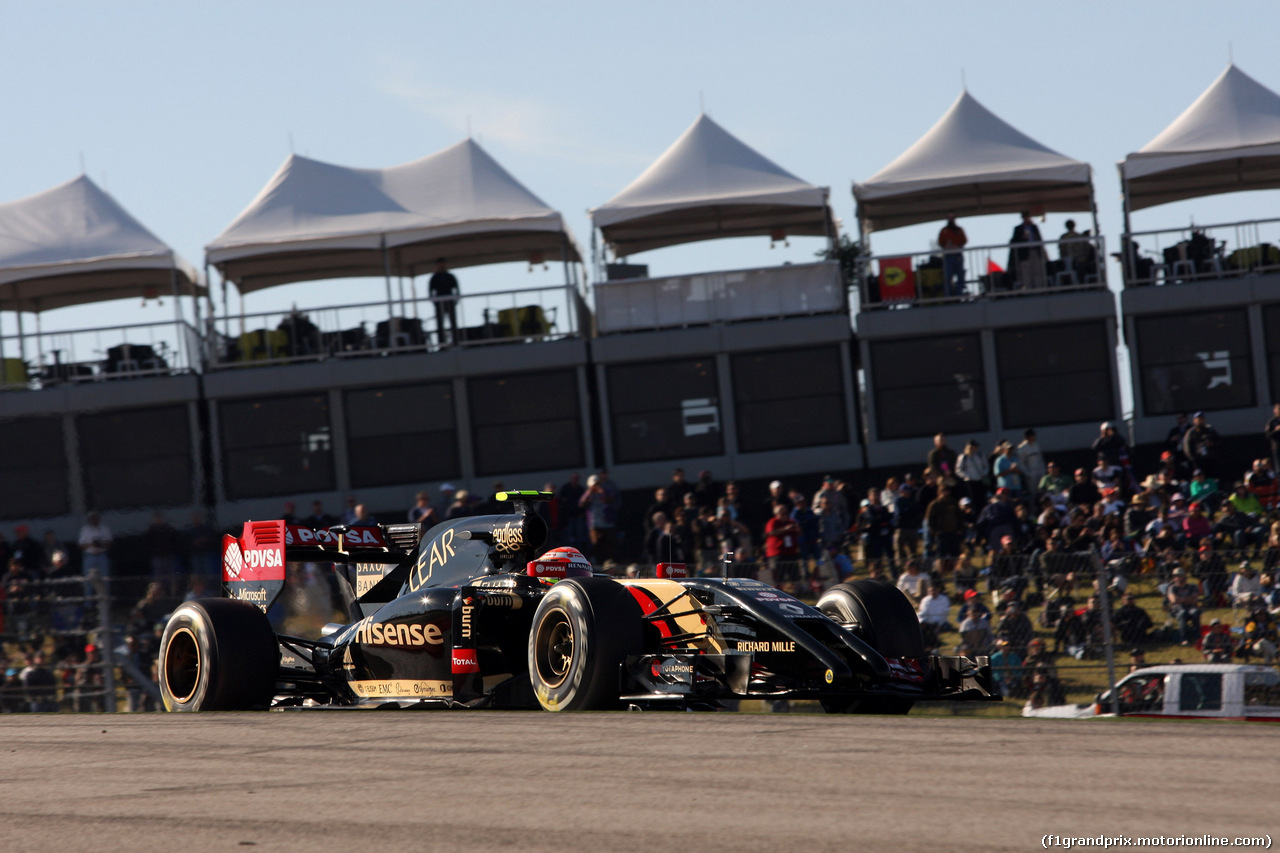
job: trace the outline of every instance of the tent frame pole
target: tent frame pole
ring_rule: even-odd
[[[184,323],[184,317],[181,306],[178,270],[176,264],[171,270],[171,284],[174,300],[175,324],[175,333],[177,337],[175,351],[184,356],[184,360],[190,363],[191,359],[190,354],[186,352],[187,348],[185,337],[182,333],[182,327]]]
[[[386,236],[384,233],[380,240],[384,272],[384,277],[389,315],[388,316],[388,333],[386,345],[388,349],[393,347],[400,331],[399,324],[399,318],[395,312],[391,281],[391,275],[389,257],[386,244]]]

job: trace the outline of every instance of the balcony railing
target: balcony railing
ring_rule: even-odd
[[[1164,285],[1201,280],[1227,278],[1253,272],[1280,270],[1280,218],[1209,225],[1194,225],[1183,228],[1137,232],[1123,235],[1120,256],[1126,287]]]
[[[462,295],[455,298],[428,298],[396,300],[390,310],[386,301],[285,311],[262,312],[216,319],[216,331],[206,339],[206,358],[211,369],[336,358],[349,358],[392,353],[424,352],[451,346],[470,347],[501,343],[576,337],[580,328],[579,299],[573,287],[554,286]]]
[[[0,387],[6,389],[45,388],[64,383],[82,383],[194,372],[200,369],[201,342],[196,329],[185,321],[168,321],[74,330],[48,331],[0,337]]]
[[[679,327],[759,319],[841,312],[847,308],[839,265],[833,262],[807,264],[668,277],[599,282],[593,286],[598,332],[605,333]]]
[[[886,254],[863,258],[859,278],[859,310],[917,305],[954,303],[984,298],[997,298],[1106,288],[1105,241],[1100,235],[1067,240],[968,247],[956,253],[934,249],[926,252]]]

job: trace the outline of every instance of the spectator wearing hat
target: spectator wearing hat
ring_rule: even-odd
[[[1017,525],[1017,517],[1013,507],[1014,493],[1006,487],[997,488],[995,499],[986,505],[979,514],[975,526],[980,541],[984,541],[986,550],[993,552],[1000,551],[1002,538],[1007,535],[1011,536],[1015,533]]]
[[[1272,416],[1264,426],[1264,435],[1268,443],[1273,470],[1280,470],[1280,403],[1274,403],[1272,409]]]
[[[606,471],[602,470],[588,477],[587,487],[578,504],[584,509],[592,551],[593,560],[597,566],[602,566],[607,561],[613,559],[616,545],[616,527],[620,502],[620,494],[616,486],[609,479]]]
[[[912,558],[905,562],[903,571],[897,582],[897,587],[913,604],[918,606],[925,594],[929,578],[921,570],[920,559]]]
[[[940,582],[931,580],[926,584],[926,593],[917,610],[927,648],[936,648],[939,644],[939,636],[942,632],[955,630],[949,621],[951,603]]]
[[[1129,654],[1130,660],[1128,673],[1132,673],[1149,666],[1145,658],[1145,653],[1142,649],[1134,647]]]
[[[1006,490],[1014,499],[1020,499],[1024,492],[1024,482],[1023,473],[1018,461],[1016,449],[1011,443],[1004,442],[1001,453],[995,460],[993,464],[993,473],[996,478],[997,491]]]
[[[867,498],[862,501],[856,521],[856,525],[863,552],[863,559],[870,565],[885,559],[893,560],[893,534],[892,515],[880,500],[880,490],[874,487],[868,490]]]
[[[995,641],[995,649],[991,655],[990,660],[993,680],[998,691],[1003,696],[1017,698],[1027,695],[1022,655],[1012,647],[1007,638],[997,637]]]
[[[957,459],[957,472],[966,496],[980,505],[984,503],[987,493],[986,480],[990,473],[990,464],[981,452],[979,442],[972,439],[966,443],[964,451]]]
[[[1135,594],[1126,591],[1121,598],[1121,607],[1116,610],[1112,617],[1112,623],[1122,643],[1129,645],[1139,645],[1149,642],[1149,633],[1154,623],[1146,610],[1137,604]]]
[[[1067,491],[1072,487],[1072,478],[1061,470],[1059,464],[1049,460],[1046,464],[1046,472],[1038,484],[1039,493],[1043,495],[1051,495],[1065,498]]]
[[[1207,512],[1211,515],[1215,512],[1221,499],[1218,481],[1214,478],[1209,477],[1202,469],[1196,469],[1193,473],[1191,481],[1187,485],[1189,499],[1194,502],[1198,501],[1206,505]]]
[[[1207,516],[1204,504],[1197,502],[1191,504],[1189,513],[1183,517],[1181,524],[1185,547],[1196,548],[1204,538],[1212,536],[1212,525]]]
[[[1246,656],[1250,653],[1261,655],[1267,665],[1273,665],[1276,659],[1278,643],[1280,643],[1275,621],[1260,597],[1255,596],[1250,602],[1244,620],[1242,650]]]
[[[1099,437],[1092,442],[1091,449],[1109,465],[1123,468],[1128,460],[1128,446],[1123,436],[1116,429],[1112,422],[1108,421],[1101,424]]]
[[[1201,614],[1199,586],[1188,581],[1185,570],[1179,567],[1172,572],[1172,578],[1165,591],[1170,613],[1174,621],[1182,645],[1189,645],[1198,640],[1200,633],[1200,620]]]
[[[1246,606],[1254,595],[1260,596],[1262,592],[1262,583],[1256,570],[1248,560],[1240,562],[1237,572],[1232,575],[1228,589],[1228,593],[1234,607]]]
[[[1252,469],[1245,479],[1246,486],[1257,498],[1265,510],[1269,511],[1276,508],[1280,494],[1280,485],[1268,459],[1258,459],[1253,462]]]
[[[419,491],[415,497],[415,504],[407,511],[407,518],[410,523],[421,524],[425,522],[429,528],[438,522],[435,510],[431,505],[427,491]]]
[[[1200,469],[1211,475],[1216,475],[1221,447],[1221,438],[1217,431],[1209,424],[1203,412],[1195,412],[1192,417],[1192,425],[1184,436],[1182,445],[1183,453],[1192,467]]]
[[[981,655],[988,654],[994,644],[994,636],[990,622],[990,614],[981,604],[980,599],[974,591],[970,589],[969,593],[974,593],[973,597],[967,599],[963,609],[965,615],[959,626],[961,640],[973,654]]]
[[[1090,475],[1101,493],[1109,489],[1114,491],[1122,485],[1123,475],[1123,470],[1120,466],[1110,462],[1104,453],[1099,453],[1097,457],[1097,464]]]
[[[1034,429],[1025,429],[1023,441],[1017,446],[1016,451],[1019,469],[1023,476],[1026,491],[1032,496],[1036,494],[1040,482],[1047,474],[1047,466]]]
[[[1025,656],[1029,645],[1034,635],[1034,628],[1030,619],[1027,615],[1021,601],[1015,599],[1008,602],[1002,615],[995,633],[997,638],[1005,640],[1009,643],[1010,649],[1021,656]]]
[[[1203,637],[1201,648],[1205,661],[1211,663],[1227,663],[1231,661],[1233,648],[1229,625],[1223,623],[1221,619],[1215,618],[1211,621],[1209,631]]]
[[[953,497],[949,488],[943,487],[938,491],[938,497],[927,506],[925,517],[926,527],[930,536],[930,544],[936,556],[950,561],[959,556],[963,529],[963,518],[959,505]]]

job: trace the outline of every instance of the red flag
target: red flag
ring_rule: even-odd
[[[989,258],[987,264],[987,273],[1002,273],[1005,271],[999,265]]]

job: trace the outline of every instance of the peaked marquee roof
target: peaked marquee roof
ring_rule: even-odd
[[[0,309],[39,312],[67,306],[123,298],[171,293],[175,280],[184,295],[195,292],[198,273],[85,175],[73,180],[24,199],[0,205]]]
[[[1136,210],[1178,200],[1229,192],[1280,187],[1280,97],[1231,63],[1179,117],[1139,151],[1128,155],[1120,165],[1128,210]]]
[[[591,211],[593,222],[619,256],[677,244],[727,237],[771,235],[780,232],[792,235],[835,235],[835,225],[827,200],[829,189],[810,184],[789,173],[736,138],[703,113],[649,168],[609,201]]]
[[[968,216],[1015,212],[1026,209],[1042,212],[1092,211],[1091,169],[1088,164],[1068,158],[1020,132],[991,112],[965,90],[933,127],[901,155],[868,180],[852,187],[864,231],[883,230],[945,218],[949,214]]]
[[[386,169],[356,169],[291,155],[248,207],[206,249],[207,260],[244,293],[284,283],[355,276],[414,275],[434,269],[438,258],[444,257],[451,268],[512,261],[580,260],[580,254],[560,215],[534,195],[470,138],[425,158]]]

